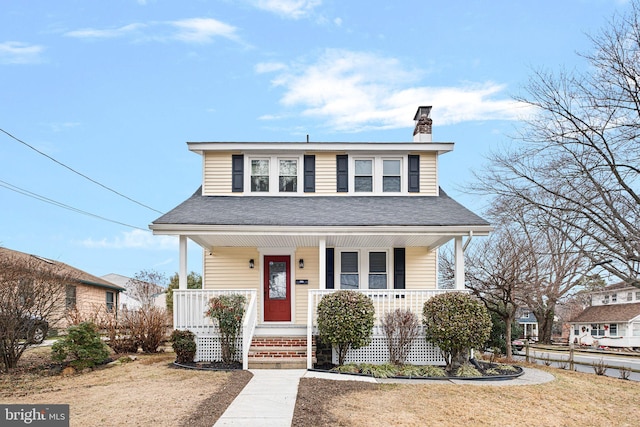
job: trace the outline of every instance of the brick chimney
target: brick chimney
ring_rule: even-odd
[[[413,142],[432,142],[432,119],[430,118],[431,106],[419,106],[414,117],[415,124],[415,128],[413,134]]]

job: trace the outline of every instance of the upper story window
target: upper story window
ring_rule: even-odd
[[[298,158],[282,158],[275,156],[269,157],[255,157],[249,159],[250,174],[249,179],[249,188],[252,193],[294,193],[298,192],[299,188],[298,184],[300,171]],[[278,185],[272,184],[272,182]]]
[[[369,159],[355,159],[355,164],[354,187],[356,192],[373,192],[373,160]]]
[[[297,192],[298,163],[296,159],[292,159],[288,160],[279,160],[279,192]]]
[[[382,181],[383,192],[401,192],[401,160],[383,160],[383,183]]]
[[[526,318],[528,319],[530,315],[530,312],[527,310],[526,309],[523,313],[522,318]]]
[[[270,163],[268,159],[251,159],[251,192],[269,192],[269,187]]]
[[[627,295],[627,301],[631,301],[633,300],[633,296],[632,292],[628,292]]]
[[[611,301],[612,303],[616,303],[617,301],[617,294],[615,293],[611,295]]]
[[[403,163],[402,158],[387,158],[378,157],[374,158],[353,158],[350,179],[351,183],[350,187],[355,192],[384,193],[399,193],[403,191],[403,181],[402,177],[407,174],[403,170]]]

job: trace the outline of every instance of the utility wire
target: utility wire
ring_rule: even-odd
[[[102,220],[121,225],[135,229],[146,231],[150,230],[132,225],[100,216],[62,203],[13,185],[4,181],[0,180],[0,187],[3,187],[15,192],[41,201],[47,203],[82,214]]]
[[[52,157],[6,131],[0,128],[1,133],[2,132],[11,138],[35,151],[61,166],[82,177],[97,185],[98,185],[109,191],[134,203],[153,211],[162,214],[164,213],[162,212],[142,203],[127,196],[97,181],[61,162]]]

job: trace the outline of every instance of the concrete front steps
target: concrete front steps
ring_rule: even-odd
[[[248,369],[307,369],[307,341],[306,337],[296,336],[254,336],[249,350],[248,359]],[[313,345],[313,361],[315,364],[315,339]]]

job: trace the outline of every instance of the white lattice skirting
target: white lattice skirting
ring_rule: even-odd
[[[198,336],[196,340],[197,351],[194,360],[198,362],[222,361],[221,339],[219,337],[203,336]],[[236,351],[235,358],[238,362],[242,360],[242,338],[238,338],[236,341]]]
[[[367,346],[356,350],[351,349],[347,353],[345,363],[359,363],[382,364],[389,362],[389,354],[387,344],[387,338],[383,336],[374,336],[371,343]],[[436,346],[426,341],[422,335],[413,341],[413,344],[407,358],[406,363],[417,365],[446,365],[445,361],[442,356],[440,351]],[[333,349],[332,356],[332,363],[337,364],[338,360],[337,350]]]

